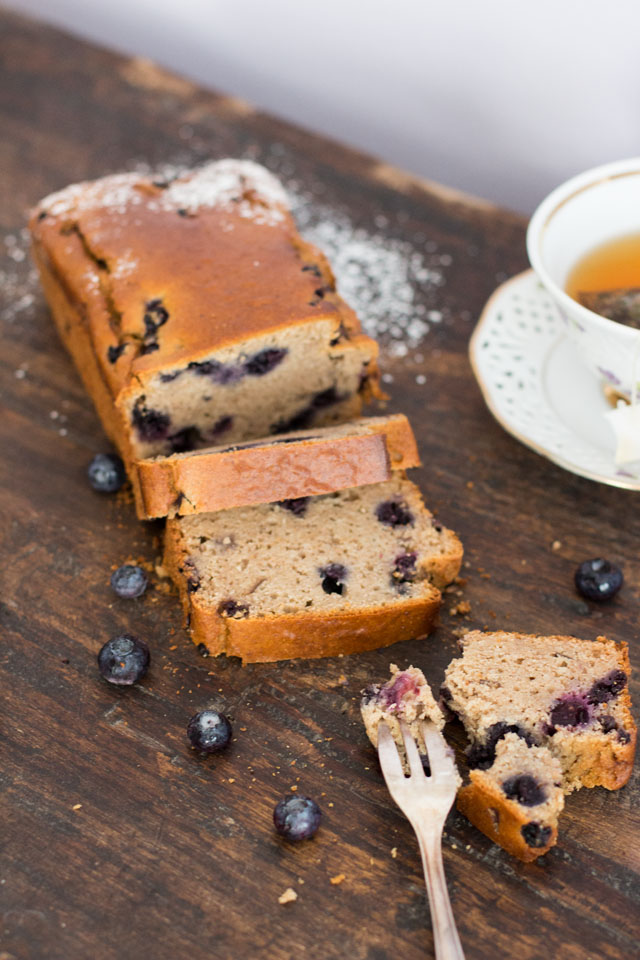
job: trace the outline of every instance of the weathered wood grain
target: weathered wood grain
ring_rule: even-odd
[[[395,358],[384,352],[392,409],[405,411],[414,424],[425,463],[416,478],[444,521],[460,533],[466,548],[464,598],[472,604],[465,624],[627,639],[637,668],[640,572],[637,497],[569,475],[520,445],[491,420],[470,371],[466,351],[473,320],[499,280],[525,267],[524,223],[508,213],[417,182],[371,159],[257,113],[240,101],[211,94],[142,61],[126,60],[6,13],[0,15],[0,229],[5,240],[0,295],[2,394],[0,660],[0,959],[5,960],[179,960],[228,960],[246,957],[373,960],[430,957],[432,946],[418,851],[408,825],[390,801],[358,719],[358,692],[368,680],[385,676],[389,660],[422,665],[435,685],[455,650],[454,630],[461,620],[444,609],[442,628],[427,641],[351,658],[242,667],[234,660],[201,659],[181,631],[177,601],[157,584],[140,602],[115,600],[108,583],[111,568],[131,556],[155,562],[160,528],[137,523],[130,503],[93,494],[84,478],[87,461],[106,446],[95,416],[58,340],[23,253],[25,210],[41,196],[65,184],[146,162],[152,166],[229,155],[253,155],[368,230],[379,216],[377,233],[420,246],[426,239],[451,258],[444,287],[415,294],[444,313],[419,350]],[[453,812],[448,822],[444,861],[467,960],[622,958],[638,956],[639,789],[637,777],[617,795],[594,789],[571,797],[562,821],[560,845],[534,866],[517,863]],[[140,633],[153,647],[153,668],[144,683],[132,690],[113,690],[98,677],[94,655],[107,637],[122,629]],[[292,785],[320,801],[325,821],[315,841],[289,848],[271,832],[272,805]],[[228,755],[202,762],[187,749],[184,733],[189,716],[207,703],[221,705],[233,716],[236,739]],[[579,560],[602,554],[623,565],[627,583],[616,601],[599,609],[575,596],[571,576]],[[277,898],[290,885],[298,891],[298,901],[282,907]]]

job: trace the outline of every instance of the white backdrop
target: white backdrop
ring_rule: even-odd
[[[579,170],[613,159],[640,154],[640,2],[634,0],[412,0],[113,0],[7,0],[17,10],[33,14],[111,48],[148,57],[206,85],[247,99],[277,115],[361,148],[409,170],[528,213],[552,186]]]

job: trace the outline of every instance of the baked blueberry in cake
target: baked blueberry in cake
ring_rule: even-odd
[[[369,740],[377,749],[378,739],[378,727],[381,721],[386,723],[397,745],[407,773],[405,748],[400,726],[401,720],[407,726],[418,746],[426,773],[430,773],[425,743],[420,721],[432,721],[440,731],[445,726],[445,716],[435,700],[422,670],[411,666],[402,671],[394,664],[390,664],[391,678],[383,684],[375,683],[363,690],[360,707],[362,717]]]
[[[387,482],[351,488],[320,496],[311,496],[293,510],[290,502],[274,502],[173,518],[166,523],[165,564],[178,585],[194,643],[204,643],[212,654],[225,653],[241,657],[247,662],[336,655],[376,648],[407,638],[424,636],[429,633],[441,601],[440,590],[458,574],[463,550],[455,534],[438,524],[423,504],[419,490],[400,473]],[[393,527],[379,518],[379,506],[391,500],[411,515],[411,522]]]
[[[73,358],[111,439],[115,442],[130,472],[135,460],[223,442],[234,443],[288,429],[342,422],[360,413],[363,402],[378,394],[377,344],[363,333],[354,313],[337,294],[331,268],[322,254],[300,238],[290,214],[284,189],[267,170],[250,161],[222,160],[167,180],[130,172],[71,186],[42,200],[30,221],[35,259],[59,332]]]

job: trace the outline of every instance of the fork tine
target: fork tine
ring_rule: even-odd
[[[444,738],[432,721],[422,721],[421,727],[427,749],[428,758],[432,776],[445,773],[453,773],[455,770],[455,763],[449,752],[449,749]]]
[[[403,738],[407,759],[410,771],[412,777],[420,777],[425,778],[425,774],[417,745],[408,727],[404,721],[400,720],[400,727]]]
[[[399,777],[403,778],[404,774],[401,761],[396,744],[386,723],[380,722],[377,729],[378,735],[378,753],[380,764],[385,780],[389,777]]]

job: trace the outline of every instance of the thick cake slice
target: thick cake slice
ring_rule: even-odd
[[[636,728],[631,715],[628,682],[630,670],[626,643],[617,644],[601,636],[594,642],[563,636],[540,637],[501,632],[485,633],[476,631],[466,634],[461,641],[463,655],[447,667],[442,694],[444,702],[463,722],[471,742],[468,754],[470,768],[488,769],[494,761],[496,745],[507,733],[513,732],[531,745],[545,745],[561,764],[564,792],[568,793],[582,786],[603,786],[613,790],[623,786],[630,777],[635,750]]]
[[[564,806],[564,795],[562,787],[562,769],[559,761],[544,747],[530,746],[516,733],[508,733],[496,744],[494,763],[486,769],[472,769],[470,776],[471,783],[461,788],[457,796],[457,807],[475,826],[510,853],[524,861],[531,861],[544,854],[556,843],[558,817]]]
[[[327,495],[220,511],[168,520],[166,529],[165,564],[178,586],[194,643],[204,643],[211,653],[240,656],[245,662],[340,655],[370,649],[429,633],[441,602],[440,588],[457,576],[463,551],[457,536],[437,523],[424,506],[419,490],[400,474],[388,482],[349,489]]]
[[[430,773],[425,742],[420,721],[432,721],[440,731],[445,725],[444,714],[434,699],[430,688],[421,670],[412,666],[402,671],[393,663],[390,667],[391,679],[383,684],[372,684],[363,691],[360,708],[367,735],[373,746],[377,748],[378,742],[378,727],[381,721],[386,723],[397,746],[407,773],[408,768],[404,743],[400,727],[400,720],[405,723],[418,746],[426,772]]]
[[[337,491],[341,489],[389,480],[394,470],[403,470],[420,465],[414,434],[406,417],[399,414],[387,417],[361,418],[345,425],[293,432],[269,439],[140,461],[137,465],[141,495],[141,518],[147,518],[193,514],[273,501],[290,500]]]
[[[378,392],[377,344],[363,333],[354,312],[338,296],[329,264],[321,253],[301,239],[289,214],[284,190],[267,170],[249,161],[222,160],[169,180],[130,173],[74,185],[43,199],[30,220],[35,258],[57,326],[107,429],[130,468],[133,460],[346,420],[359,414],[363,400]]]

